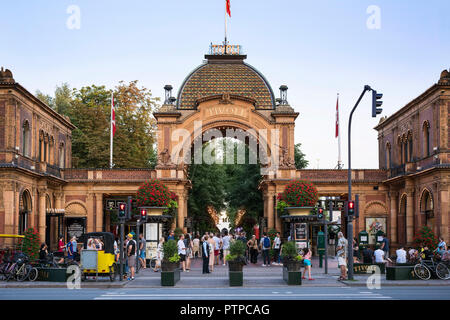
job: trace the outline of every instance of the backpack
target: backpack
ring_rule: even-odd
[[[265,237],[263,241],[263,244],[264,248],[270,248],[270,239],[267,237]]]

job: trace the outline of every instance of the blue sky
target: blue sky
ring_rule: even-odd
[[[337,162],[337,140],[334,135],[336,93],[340,92],[340,108],[343,163],[347,165],[347,126],[348,116],[364,85],[368,84],[384,94],[383,115],[390,115],[420,94],[437,81],[442,70],[450,67],[450,2],[445,0],[414,1],[398,0],[320,0],[316,1],[290,0],[231,0],[232,17],[228,24],[228,35],[230,43],[242,45],[248,57],[246,61],[262,72],[271,84],[278,97],[280,84],[289,85],[288,101],[300,114],[296,122],[296,143],[300,142],[312,168],[334,168]],[[52,95],[56,85],[67,82],[73,87],[95,84],[113,87],[121,80],[128,81],[139,80],[140,84],[152,90],[155,96],[163,96],[163,85],[172,84],[176,92],[187,74],[201,63],[210,44],[223,42],[224,26],[224,0],[141,0],[118,1],[90,0],[45,0],[33,1],[18,0],[0,2],[1,28],[0,65],[12,70],[16,80],[33,93],[38,90]],[[378,168],[377,133],[372,129],[380,118],[371,118],[370,95],[366,95],[353,117],[352,168]],[[366,23],[370,16],[366,11],[370,5],[379,6],[381,15],[381,29],[368,29]],[[66,11],[71,4],[80,7],[80,29],[67,29],[66,22],[70,15]]]

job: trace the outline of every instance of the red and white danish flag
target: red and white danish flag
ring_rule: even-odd
[[[231,17],[231,6],[230,1],[232,0],[226,0],[226,10],[227,14]]]

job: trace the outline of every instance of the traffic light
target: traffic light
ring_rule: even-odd
[[[321,220],[322,220],[324,216],[324,212],[323,208],[318,208],[318,219]]]
[[[118,214],[119,218],[125,218],[126,216],[127,207],[126,209],[126,203],[119,203],[119,205]]]
[[[353,216],[354,214],[355,206],[355,202],[353,201],[348,201],[348,214],[349,216]]]
[[[382,108],[378,108],[384,103],[380,100],[382,98],[383,94],[381,93],[377,93],[377,91],[376,90],[372,90],[372,117],[375,117],[382,112]]]
[[[147,218],[147,211],[146,209],[142,209],[141,208],[140,213],[141,222],[146,222]]]

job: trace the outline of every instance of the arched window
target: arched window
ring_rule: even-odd
[[[413,160],[413,147],[412,134],[410,133],[408,137],[408,144],[409,148],[408,152],[409,156],[409,162],[412,162]]]
[[[40,131],[39,136],[39,161],[41,161],[41,163],[44,159],[44,154],[43,150],[44,146],[44,136],[42,131]]]
[[[390,169],[392,168],[391,155],[391,146],[389,142],[386,145],[385,157],[385,161],[386,169]]]
[[[25,232],[29,226],[28,218],[29,214],[31,214],[32,207],[31,206],[32,203],[30,194],[28,190],[24,190],[20,198],[19,207],[19,228],[18,233],[21,235],[25,233]]]
[[[48,135],[46,134],[44,138],[44,154],[43,161],[46,162],[48,161],[48,156],[47,158],[48,150]]]
[[[398,156],[398,165],[404,164],[403,163],[403,147],[402,138],[399,136],[397,140]]]
[[[59,149],[59,167],[61,168],[65,168],[65,150],[64,143],[61,143]]]
[[[430,136],[429,131],[430,125],[428,121],[425,121],[423,125],[423,156],[426,157],[430,156]]]
[[[24,156],[30,156],[30,126],[28,121],[27,120],[23,123],[22,132],[22,151]]]

